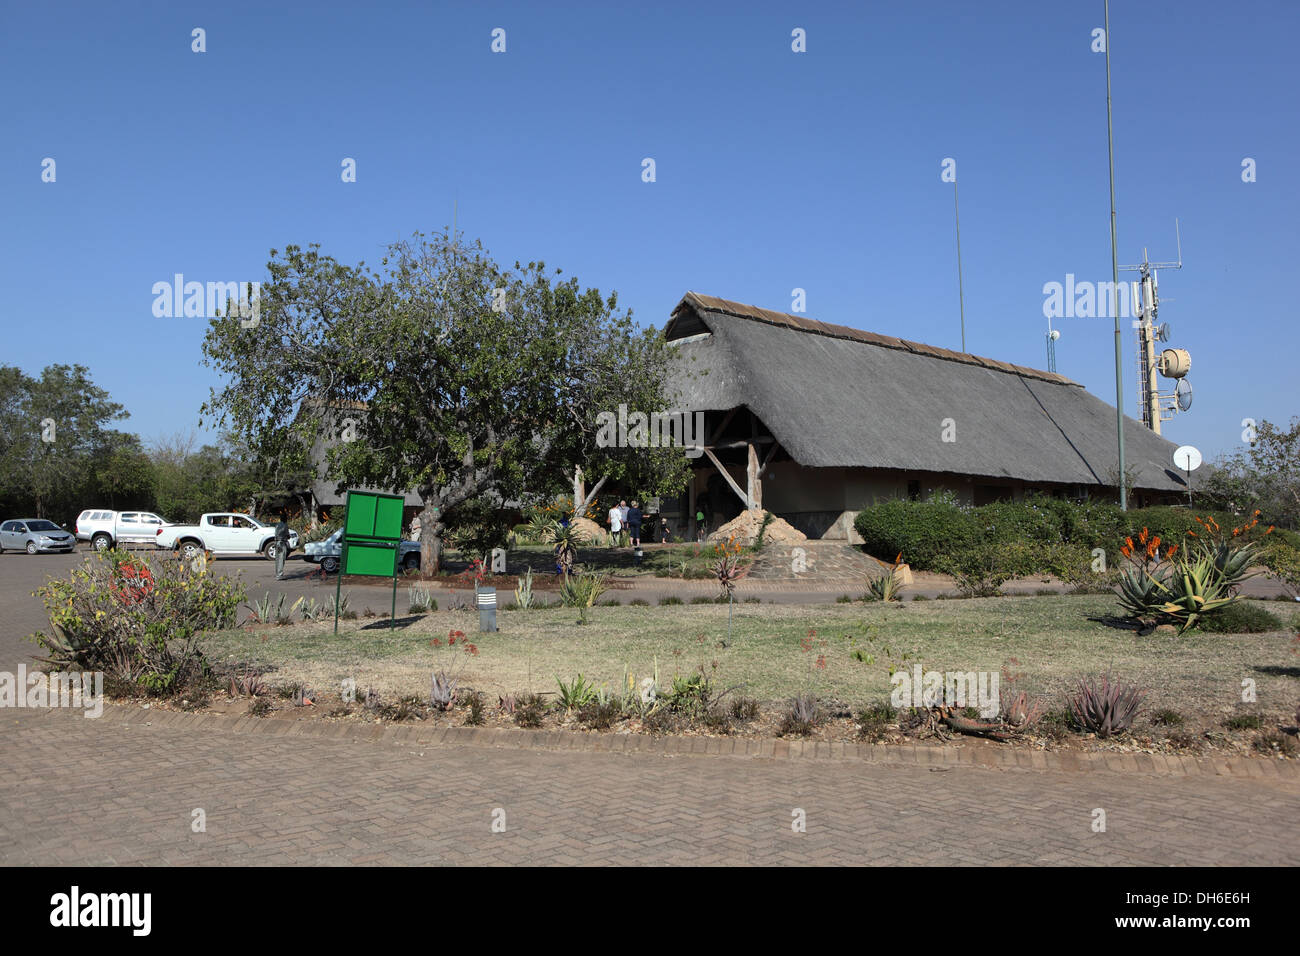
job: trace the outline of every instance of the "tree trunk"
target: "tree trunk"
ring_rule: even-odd
[[[441,538],[444,526],[441,520],[439,508],[435,505],[426,503],[420,515],[421,570],[423,576],[432,576],[437,574],[440,569],[441,551]],[[430,499],[422,495],[426,502]]]

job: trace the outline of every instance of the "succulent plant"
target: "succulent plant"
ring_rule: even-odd
[[[1145,689],[1119,681],[1112,681],[1109,675],[1104,675],[1099,686],[1094,680],[1080,681],[1076,692],[1069,700],[1070,712],[1078,726],[1103,738],[1126,732],[1131,726],[1147,693]]]
[[[451,707],[456,695],[456,681],[447,677],[445,672],[440,671],[432,675],[430,700],[431,706],[440,711],[446,711]]]

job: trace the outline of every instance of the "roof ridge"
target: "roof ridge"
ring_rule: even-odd
[[[694,307],[705,311],[718,312],[746,320],[787,327],[793,330],[868,344],[959,363],[1082,388],[1082,385],[1060,374],[1013,364],[994,359],[835,324],[788,313],[778,312],[688,290],[679,306],[688,302]]]

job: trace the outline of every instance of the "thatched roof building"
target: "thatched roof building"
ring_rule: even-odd
[[[922,498],[945,488],[967,503],[1020,498],[1029,490],[1070,497],[1117,496],[1116,409],[1064,376],[688,292],[664,329],[667,340],[678,343],[682,372],[677,384],[680,408],[706,412],[706,453],[698,459],[695,483],[679,511],[688,521],[703,501],[713,528],[748,505],[761,505],[814,536],[844,537],[856,511],[890,497]],[[1126,466],[1139,504],[1157,503],[1186,493],[1185,483],[1171,464],[1174,445],[1129,418],[1125,418]]]

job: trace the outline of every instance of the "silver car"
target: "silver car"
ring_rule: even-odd
[[[75,549],[76,540],[74,536],[51,521],[44,519],[20,519],[0,522],[0,552],[7,550],[24,550],[29,554],[47,551],[71,552]]]
[[[341,560],[343,530],[339,529],[323,540],[308,543],[304,547],[303,560],[312,563],[318,563],[326,573],[331,574],[338,572]],[[422,543],[412,540],[401,540],[399,551],[399,566],[401,570],[419,570]]]

